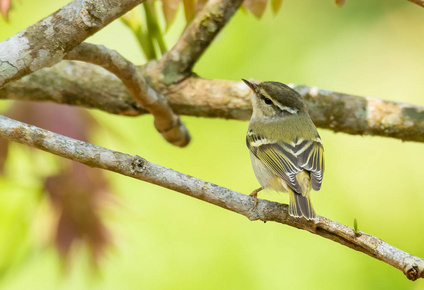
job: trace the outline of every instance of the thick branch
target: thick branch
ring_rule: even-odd
[[[74,47],[99,30],[137,5],[145,0],[75,0],[51,15],[23,30],[17,34],[0,43],[0,87],[9,82],[20,78],[42,68],[51,66],[61,61],[66,53],[73,49]]]
[[[4,117],[0,115],[0,135],[10,140],[43,150],[87,165],[112,171],[164,187],[199,199],[243,215],[252,220],[274,221],[308,231],[341,244],[385,262],[402,271],[411,281],[424,277],[424,260],[402,251],[373,236],[360,232],[356,234],[351,228],[320,216],[316,221],[308,221],[304,219],[291,217],[288,213],[288,206],[264,200],[259,200],[257,207],[253,207],[253,199],[248,196],[164,167],[152,163],[138,156],[130,155],[114,151],[70,138]]]
[[[129,94],[119,79],[100,68],[88,64],[80,63],[63,62],[53,67],[42,70],[15,82],[9,84],[0,90],[0,99],[50,101],[99,109],[110,113],[133,116],[145,113]],[[424,107],[405,103],[393,102],[372,98],[367,98],[321,90],[313,87],[303,86],[294,86],[305,98],[308,104],[311,117],[317,126],[339,132],[363,135],[372,135],[397,138],[406,141],[424,142]],[[170,105],[176,114],[216,118],[222,118],[242,120],[248,120],[251,114],[250,91],[242,82],[203,79],[194,77],[190,77],[175,85],[157,87],[156,82],[152,82],[153,88],[167,97]]]
[[[193,66],[216,36],[234,14],[241,5],[244,0],[210,0],[203,9],[188,26],[174,47],[163,56],[159,63],[158,70],[162,73],[163,77],[162,82],[169,84],[178,82],[191,74],[191,70]]]
[[[135,65],[123,57],[118,53],[103,46],[99,46],[87,43],[81,43],[64,57],[67,59],[83,61],[98,65],[104,68],[119,77],[126,87],[136,102],[143,108],[153,115],[155,119],[155,127],[168,142],[177,146],[184,147],[190,142],[190,135],[178,116],[174,114],[165,97],[148,86],[144,78]]]

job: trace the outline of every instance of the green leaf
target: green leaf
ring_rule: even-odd
[[[272,0],[272,9],[275,14],[278,12],[281,7],[283,0]]]
[[[354,232],[356,236],[358,233],[358,225],[357,220],[358,219],[354,218]]]
[[[142,25],[141,20],[141,16],[138,9],[133,9],[131,10],[122,16],[120,18],[121,21],[129,28],[133,31],[135,31],[139,29]]]
[[[153,43],[154,39],[158,45],[161,52],[163,55],[167,50],[166,45],[164,40],[163,37],[158,20],[157,14],[155,8],[155,6],[153,2],[146,2],[143,6],[145,10],[147,29],[148,34],[152,49],[155,50],[155,47]],[[155,57],[156,59],[156,55],[155,53]]]

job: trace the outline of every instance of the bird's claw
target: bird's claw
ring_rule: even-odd
[[[253,207],[256,208],[257,206],[258,200],[257,196],[257,192],[253,192],[248,196],[251,196],[253,198],[254,202],[254,203]]]
[[[254,206],[252,207],[256,208],[258,203],[258,199],[257,197],[258,191],[259,193],[262,189],[262,187],[259,188],[255,190],[250,194],[248,195],[252,197],[254,201]]]

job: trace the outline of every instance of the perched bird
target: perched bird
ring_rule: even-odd
[[[258,192],[263,189],[271,189],[277,191],[285,191],[289,193],[289,215],[296,217],[304,217],[308,219],[316,219],[316,214],[311,203],[310,196],[311,188],[317,191],[321,188],[324,169],[323,145],[316,128],[310,117],[306,106],[301,95],[290,87],[278,82],[262,82],[257,84],[242,79],[254,92],[252,99],[253,113],[248,128],[246,139],[247,146],[250,150],[251,160],[254,172],[261,186],[250,194],[255,200],[256,206]]]

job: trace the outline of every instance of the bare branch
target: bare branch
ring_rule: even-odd
[[[20,78],[42,68],[51,66],[61,61],[66,53],[73,49],[74,47],[114,20],[145,0],[74,0],[74,1],[47,17],[6,40],[0,43],[0,87],[9,82]]]
[[[0,99],[6,99],[26,101],[46,101],[83,107],[93,109],[99,109],[112,114],[131,116],[136,116],[142,113],[147,113],[135,101],[121,81],[117,77],[98,66],[94,66],[90,64],[79,62],[62,61],[58,64],[50,68],[45,68],[22,78],[22,79],[9,83],[0,89]]]
[[[178,116],[174,114],[165,97],[148,86],[144,78],[135,65],[123,57],[118,53],[103,46],[99,46],[87,43],[81,43],[64,57],[67,59],[83,61],[98,65],[104,68],[117,76],[125,85],[132,96],[142,107],[153,115],[155,119],[155,127],[168,142],[177,146],[184,147],[190,142],[190,136],[186,128]]]
[[[308,104],[310,115],[316,125],[320,127],[332,130],[336,132],[342,132],[350,134],[367,135],[389,137],[400,139],[403,141],[409,141],[424,142],[424,107],[406,103],[387,101],[370,97],[363,97],[324,90],[317,89],[316,87],[300,86],[293,86],[304,97]]]
[[[193,66],[216,36],[229,20],[240,6],[244,0],[210,0],[203,9],[188,26],[174,47],[163,56],[156,68],[164,75],[161,81],[167,84],[175,83],[180,81],[191,74],[191,70]]]
[[[315,124],[319,127],[350,134],[371,135],[396,138],[406,141],[424,142],[424,107],[405,103],[385,101],[380,99],[362,97],[322,90],[307,86],[294,86],[304,97],[309,107],[310,114]],[[133,116],[145,113],[129,94],[119,79],[100,68],[86,64],[80,63],[63,62],[53,67],[42,70],[15,82],[9,84],[0,90],[0,99],[50,101],[98,109],[115,114]],[[251,114],[250,91],[242,82],[215,80],[210,80],[194,77],[190,77],[175,85],[152,87],[167,97],[169,103],[176,114],[216,118],[222,118],[242,120],[248,120]],[[157,85],[154,80],[152,84]]]
[[[418,257],[413,256],[396,248],[373,236],[361,232],[355,233],[354,229],[320,216],[316,221],[311,221],[301,218],[294,218],[289,215],[287,205],[264,200],[259,200],[257,207],[253,207],[254,202],[251,197],[167,168],[154,164],[138,156],[130,155],[114,151],[67,137],[4,117],[0,115],[0,135],[9,140],[17,142],[49,152],[87,165],[112,171],[170,189],[210,203],[245,216],[251,220],[273,221],[308,231],[341,244],[387,263],[400,270],[411,280],[415,280],[419,278],[424,278],[424,260]]]
[[[408,1],[416,4],[422,7],[424,7],[424,0],[408,0]]]

